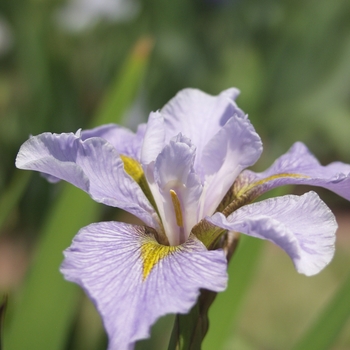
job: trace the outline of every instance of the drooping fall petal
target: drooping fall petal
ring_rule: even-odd
[[[62,265],[61,270],[67,280],[72,281],[80,285],[91,298],[101,315],[109,337],[109,350],[118,350],[133,349],[134,342],[149,336],[151,325],[160,317],[169,313],[187,313],[195,303],[201,288],[207,289],[219,292],[225,289],[227,277],[226,271],[227,267],[226,259],[222,250],[208,251],[200,241],[193,237],[189,238],[186,243],[180,246],[162,246],[157,243],[151,233],[144,227],[115,222],[102,222],[82,228],[74,239],[72,245],[65,252],[65,259]]]
[[[258,173],[248,170],[243,171],[237,180],[237,191],[245,192],[248,189],[254,189],[260,194],[278,186],[299,184],[317,186],[326,188],[332,191],[350,201],[350,165],[340,162],[335,162],[323,167],[316,158],[311,153],[303,143],[297,142],[292,146],[288,152],[280,157],[264,172]]]
[[[300,196],[291,195],[269,199],[242,207],[234,212],[226,218],[223,214],[217,213],[206,220],[218,226],[229,230],[243,233],[255,237],[271,241],[285,250],[292,260],[298,272],[307,275],[312,275],[317,273],[327,265],[331,260],[334,254],[335,232],[337,228],[337,224],[334,216],[330,210],[315,192],[310,192]]]
[[[37,136],[32,137],[23,144],[16,159],[16,166],[21,169],[34,170],[47,174],[54,178],[67,181],[87,192],[95,201],[123,209],[133,214],[150,226],[156,228],[158,227],[155,211],[137,183],[125,172],[123,163],[118,153],[112,145],[102,138],[97,137],[89,138],[83,141],[79,136],[72,133],[60,134],[43,133]]]

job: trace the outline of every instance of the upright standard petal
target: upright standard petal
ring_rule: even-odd
[[[165,132],[164,119],[159,112],[152,112],[149,117],[142,147],[141,156],[141,162],[144,166],[148,165],[154,161],[159,154],[163,148],[165,143]]]
[[[179,134],[178,136],[169,142],[158,156],[154,165],[154,183],[151,187],[155,199],[161,216],[163,220],[165,231],[171,245],[177,245],[185,242],[189,235],[193,226],[199,221],[200,199],[202,192],[202,185],[194,172],[193,167],[195,156],[195,148],[188,139]]]
[[[240,92],[236,89],[232,88],[222,92],[217,96],[213,96],[196,89],[185,89],[181,91],[162,108],[160,112],[165,121],[166,135],[166,142],[180,133],[189,138],[196,147],[197,151],[197,158],[195,168],[197,171],[197,164],[200,165],[201,155],[206,144],[226,123],[233,115],[244,116],[244,113],[239,109],[234,101]]]
[[[69,249],[65,250],[65,259],[62,265],[61,270],[67,280],[72,281],[82,286],[95,304],[101,315],[109,337],[109,350],[131,350],[136,341],[148,337],[150,333],[150,326],[160,317],[169,313],[187,313],[194,304],[199,294],[199,290],[203,288],[219,292],[226,288],[227,275],[226,271],[227,265],[223,250],[208,251],[200,241],[192,237],[182,246],[172,247],[159,245],[145,227],[137,226],[114,222],[103,222],[90,225],[80,230]]]
[[[334,216],[330,210],[320,199],[315,192],[310,192],[300,196],[290,195],[266,200],[245,206],[234,212],[226,218],[223,214],[217,213],[206,220],[218,226],[229,230],[243,233],[255,237],[271,241],[285,250],[292,260],[298,272],[307,275],[312,275],[317,273],[327,265],[331,260],[334,254],[335,233],[337,228],[337,224]]]
[[[350,201],[350,165],[345,163],[337,162],[332,163],[326,166],[322,166],[316,158],[314,157],[303,143],[297,141],[288,152],[276,160],[270,168],[263,172],[257,173],[247,170],[241,173],[235,185],[235,189],[236,193],[242,193],[251,190],[255,191],[259,194],[263,193],[275,187],[292,184],[300,184],[324,187],[334,192]]]
[[[213,213],[237,177],[243,169],[254,164],[260,157],[262,150],[262,143],[260,138],[254,129],[247,117],[235,115],[217,132],[204,148],[201,161],[202,177],[206,187],[205,192],[205,206],[204,213],[208,215]]]
[[[136,182],[125,172],[123,163],[118,153],[112,145],[105,140],[97,137],[89,138],[84,141],[77,135],[71,133],[67,134],[57,134],[46,133],[32,137],[23,144],[16,159],[16,166],[21,169],[35,170],[69,182],[89,193],[93,199],[104,204],[121,208],[135,215],[151,227],[158,228],[157,216],[154,209]]]

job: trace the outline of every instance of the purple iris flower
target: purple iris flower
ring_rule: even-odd
[[[195,303],[201,288],[219,292],[225,290],[227,279],[227,262],[221,238],[233,231],[272,241],[286,251],[292,260],[298,272],[308,275],[316,274],[329,263],[333,256],[337,225],[333,214],[315,192],[309,192],[301,196],[289,195],[270,199],[251,204],[254,199],[274,187],[289,184],[306,184],[325,187],[350,200],[350,165],[338,162],[323,167],[302,143],[297,143],[264,172],[256,173],[246,169],[257,161],[262,151],[261,140],[246,116],[234,102],[239,92],[232,87],[215,97],[194,89],[182,90],[158,112],[151,113],[147,124],[140,125],[136,133],[116,125],[105,125],[91,130],[60,134],[45,133],[32,137],[22,145],[16,160],[17,168],[41,171],[52,183],[63,179],[87,192],[95,201],[126,210],[142,220],[144,226],[115,222],[99,222],[82,228],[64,253],[65,257],[61,270],[66,279],[80,285],[93,301],[101,315],[109,337],[109,349],[133,349],[135,341],[149,336],[151,325],[160,317],[169,313],[187,313]]]

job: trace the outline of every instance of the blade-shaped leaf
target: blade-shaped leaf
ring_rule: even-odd
[[[5,224],[6,220],[20,199],[28,184],[31,174],[30,172],[22,172],[24,171],[16,171],[9,186],[6,190],[2,195],[0,199],[0,230],[4,224]]]
[[[5,348],[11,350],[21,349],[52,350],[61,349],[65,343],[76,309],[76,304],[79,294],[79,288],[63,279],[58,270],[63,257],[62,251],[69,246],[74,235],[81,227],[97,220],[99,205],[91,200],[85,193],[67,184],[63,184],[64,188],[59,198],[53,207],[42,233],[37,248],[35,258],[23,287],[23,291],[17,304],[12,305],[11,323],[5,336]],[[149,39],[141,39],[126,61],[121,74],[117,76],[93,123],[95,125],[120,121],[125,110],[131,103],[138,90],[143,76],[146,69],[151,46]]]
[[[124,65],[121,69],[117,77],[110,88],[101,104],[97,114],[99,116],[93,122],[93,126],[97,126],[113,122],[120,120],[120,118],[134,99],[146,70],[146,66],[151,51],[153,47],[153,40],[149,37],[144,37],[139,40],[134,47],[130,57],[126,61]]]
[[[229,280],[227,288],[224,292],[218,294],[215,301],[209,311],[209,331],[204,339],[202,346],[202,350],[223,349],[225,343],[234,330],[234,327],[240,312],[244,298],[250,285],[251,285],[264,243],[264,241],[241,235],[238,247],[230,262],[228,271],[229,275]]]
[[[83,192],[67,184],[64,184],[63,192],[55,204],[46,225],[43,230],[42,235],[37,247],[37,252],[34,262],[26,280],[21,298],[17,305],[12,305],[13,311],[9,332],[4,337],[5,349],[61,349],[66,340],[65,335],[69,329],[70,323],[76,312],[75,304],[79,295],[79,289],[76,285],[65,282],[58,269],[63,257],[62,251],[69,245],[74,234],[83,226],[97,219],[98,214],[97,210],[98,204],[94,202]]]
[[[350,273],[343,283],[318,317],[308,330],[292,349],[294,350],[323,350],[331,349],[334,342],[350,316]]]
[[[223,349],[227,340],[235,330],[238,320],[239,314],[243,305],[244,299],[253,280],[263,247],[265,243],[264,241],[247,236],[241,235],[238,247],[232,257],[228,269],[229,277],[227,289],[223,292],[218,294],[213,304],[209,310],[209,330],[202,344],[202,350],[218,349],[219,350]],[[288,193],[291,187],[288,186],[275,189],[262,197],[264,198],[278,196]]]

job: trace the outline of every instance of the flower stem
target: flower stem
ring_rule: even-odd
[[[213,303],[218,293],[208,290],[202,289],[199,298],[188,314],[177,314],[169,344],[168,350],[200,350],[202,347],[202,343],[206,334],[207,334],[209,327],[209,323],[208,312],[210,307]],[[228,263],[235,252],[239,241],[239,234],[235,232],[227,232],[224,240],[221,241],[221,249],[223,247]]]
[[[169,345],[168,350],[200,350],[202,342],[208,330],[209,326],[208,311],[217,294],[218,293],[206,290],[201,290],[201,293],[196,304],[193,307],[188,314],[177,314],[176,317]]]

